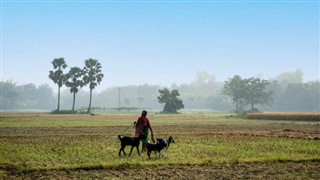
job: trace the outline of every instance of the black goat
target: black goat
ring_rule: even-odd
[[[168,143],[165,149],[166,149],[166,152],[169,147],[171,143],[175,143],[175,142],[172,136],[170,136],[167,140]]]
[[[172,136],[171,136],[167,139],[157,139],[157,143],[156,144],[152,144],[148,143],[147,148],[148,152],[147,152],[149,159],[152,151],[153,151],[157,153],[158,151],[159,155],[159,158],[161,154],[161,150],[165,150],[163,151],[167,152],[167,150],[170,145],[170,144],[175,142]]]
[[[132,146],[130,151],[129,156],[130,156],[134,147],[136,147],[139,155],[140,156],[139,148],[140,142],[140,141],[144,136],[145,135],[141,135],[138,137],[128,137],[126,136],[122,137],[119,135],[118,134],[119,139],[121,142],[121,147],[119,151],[119,156],[121,156],[121,150],[126,157],[126,154],[124,150],[124,148],[128,145]]]

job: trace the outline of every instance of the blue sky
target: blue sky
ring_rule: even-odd
[[[274,77],[284,72],[292,72],[298,69],[302,70],[305,81],[315,80],[319,79],[319,1],[303,1],[297,2],[283,1],[279,2],[275,1],[161,1],[53,1],[17,1],[1,0],[1,72],[2,80],[12,80],[20,84],[33,83],[37,85],[46,83],[56,88],[48,77],[48,72],[53,69],[51,62],[54,58],[64,57],[70,67],[76,66],[83,67],[85,59],[92,58],[97,59],[101,62],[105,76],[99,90],[114,86],[149,84],[157,84],[165,86],[169,86],[174,83],[179,84],[192,82],[199,71],[205,71],[214,76],[220,81],[226,80],[234,75],[239,75],[244,78],[259,75],[266,79]]]

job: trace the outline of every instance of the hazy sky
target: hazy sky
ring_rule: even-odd
[[[169,86],[173,83],[179,84],[191,82],[198,71],[205,71],[215,76],[217,80],[223,81],[235,75],[239,75],[245,78],[259,74],[266,79],[276,76],[284,72],[292,72],[298,69],[303,71],[305,81],[319,79],[319,1],[302,1],[298,2],[282,1],[239,1],[235,2],[211,1],[135,1],[61,1],[55,0],[45,1],[1,0],[1,72],[2,80],[12,80],[20,84],[33,83],[37,85],[46,83],[56,87],[48,77],[49,71],[53,69],[51,62],[55,58],[64,57],[69,67],[77,66],[83,68],[85,59],[91,58],[99,60],[102,65],[105,77],[99,89],[115,86],[148,84],[156,84]]]

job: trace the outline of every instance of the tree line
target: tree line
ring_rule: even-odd
[[[217,81],[214,76],[204,72],[199,72],[192,82],[178,85],[176,84],[166,87],[146,84],[140,85],[130,85],[118,87],[111,87],[99,92],[92,94],[92,98],[96,99],[93,106],[101,108],[119,108],[119,90],[121,87],[121,95],[120,99],[121,107],[133,107],[141,109],[158,110],[163,109],[164,105],[158,102],[159,91],[165,88],[178,91],[180,95],[179,97],[183,102],[184,107],[189,110],[195,109],[198,110],[207,110],[223,112],[245,110],[252,110],[251,103],[243,98],[239,102],[238,110],[232,98],[225,93],[225,84],[234,78],[235,76],[224,82]],[[286,72],[268,80],[268,84],[265,87],[264,92],[272,92],[272,96],[269,100],[272,105],[258,103],[254,105],[254,109],[258,109],[262,111],[287,112],[320,112],[320,85],[319,81],[303,82],[303,73],[300,71],[293,72]],[[44,109],[51,110],[55,108],[57,94],[53,92],[52,88],[45,84],[38,86],[31,84],[19,85],[11,81],[1,81],[1,99],[1,109],[5,110],[20,109]],[[79,89],[77,96],[77,102],[74,108],[77,109],[83,108],[88,105],[88,99],[90,99],[90,94],[86,91]],[[69,88],[61,92],[61,108],[66,109],[73,106],[73,97],[70,93]],[[243,80],[246,78],[239,77]],[[258,78],[262,81],[264,79]]]
[[[52,88],[48,84],[44,84],[37,87],[36,85],[31,83],[23,85],[19,85],[11,80],[10,80],[0,82],[1,93],[0,102],[1,110],[21,110],[25,109],[44,110],[52,109],[54,104],[55,97]]]

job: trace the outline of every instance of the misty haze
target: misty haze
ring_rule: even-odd
[[[118,0],[0,0],[1,29],[0,134],[0,179],[168,179],[320,179],[320,95],[319,20],[320,2],[316,0],[297,1],[283,0],[199,0]]]
[[[285,112],[320,112],[320,106],[319,81],[315,81],[303,82],[303,72],[299,70],[292,72],[286,72],[268,80],[269,82],[266,89],[272,93],[270,105],[261,104],[257,104],[256,108],[260,111]],[[207,72],[203,71],[197,73],[193,81],[185,84],[173,84],[166,88],[179,90],[180,96],[185,106],[184,111],[201,111],[224,112],[235,112],[235,107],[230,97],[223,92],[225,82],[218,82],[215,77]],[[101,112],[116,111],[118,107],[131,108],[131,110],[139,111],[142,109],[149,109],[152,111],[161,111],[163,105],[158,102],[159,91],[164,86],[156,85],[143,84],[137,85],[117,86],[104,89],[99,92],[93,91],[93,111],[103,111]],[[57,103],[57,92],[47,84],[37,86],[31,83],[23,85],[19,85],[12,81],[1,82],[2,98],[2,111],[17,110],[46,111],[55,110]],[[89,97],[89,91],[80,89],[76,96],[75,109],[84,111],[88,105]],[[73,95],[69,89],[64,86],[61,95],[61,109],[68,110],[72,109]],[[243,105],[244,111],[250,110],[250,105]]]

